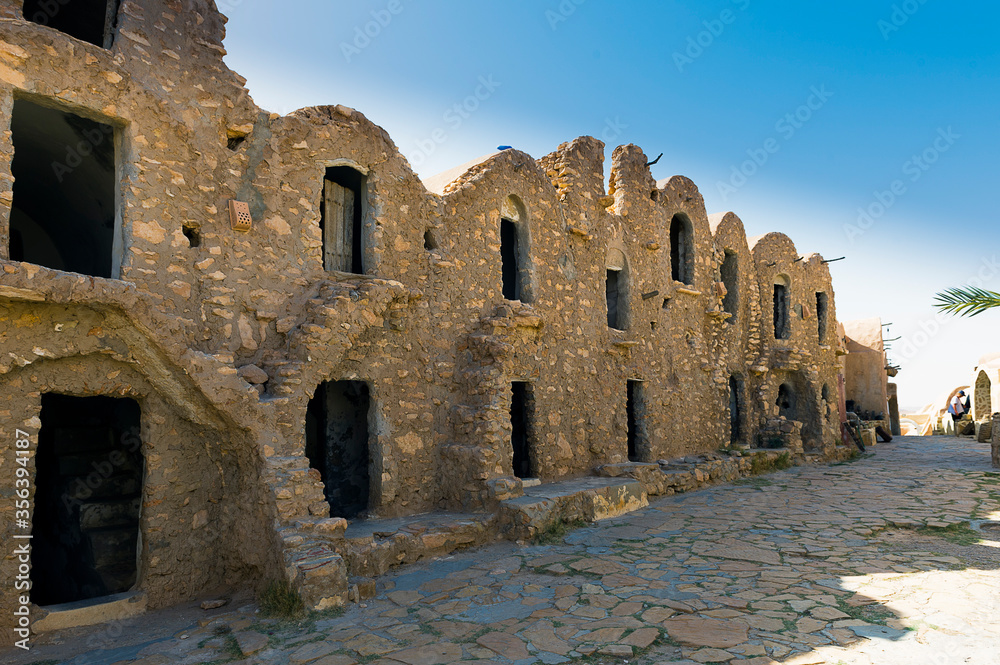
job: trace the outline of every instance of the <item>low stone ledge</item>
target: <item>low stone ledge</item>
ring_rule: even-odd
[[[95,599],[91,599],[47,607],[42,610],[36,610],[38,615],[45,614],[31,625],[32,631],[38,633],[92,625],[115,621],[123,621],[147,611],[147,598],[144,592],[127,592]]]
[[[802,454],[786,448],[770,449],[752,449],[737,456],[714,453],[688,456],[672,460],[660,460],[656,463],[642,463],[636,462],[602,465],[593,469],[597,476],[612,478],[629,477],[640,483],[648,496],[662,496],[691,491],[714,484],[732,481],[742,477],[755,475],[755,459],[765,459],[764,466],[770,468],[779,457],[787,454],[792,465],[821,463],[840,460],[851,456],[851,451],[845,448],[836,448],[832,454],[817,453]]]
[[[610,479],[589,477],[526,488],[523,496],[501,502],[499,514],[502,529],[509,538],[522,540],[531,538],[555,524],[582,521],[590,522],[617,516],[648,506],[647,494],[642,483],[633,479]]]

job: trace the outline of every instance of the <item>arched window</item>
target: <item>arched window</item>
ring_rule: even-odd
[[[739,273],[738,258],[736,254],[729,250],[725,250],[725,257],[721,267],[721,278],[727,292],[723,298],[723,307],[724,311],[732,315],[728,320],[729,324],[734,324],[736,320],[739,296],[738,291]]]
[[[625,256],[619,249],[613,249],[609,251],[606,263],[606,282],[605,286],[607,310],[607,319],[608,327],[620,330],[627,329],[629,322],[630,305],[629,300],[629,273]]]
[[[504,202],[501,212],[500,230],[502,275],[502,295],[507,300],[518,300],[525,303],[531,302],[530,265],[530,255],[529,251],[530,237],[528,232],[526,211],[522,202],[515,196],[510,196]]]
[[[774,335],[775,339],[788,339],[790,335],[789,309],[788,304],[790,283],[788,277],[783,275],[779,275],[775,279],[773,290],[773,319]]]
[[[691,223],[687,216],[682,213],[678,213],[673,216],[670,227],[670,255],[672,280],[689,285],[693,285],[693,248]]]

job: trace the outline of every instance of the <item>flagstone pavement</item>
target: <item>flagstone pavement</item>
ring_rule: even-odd
[[[252,602],[234,602],[210,613],[193,606],[165,613],[151,613],[125,623],[39,636],[31,653],[1,651],[0,663],[66,662],[75,665],[191,665],[202,663],[305,665],[442,665],[459,661],[513,665],[585,663],[884,664],[1000,665],[1000,473],[991,469],[989,445],[954,437],[901,438],[875,448],[872,455],[836,465],[797,468],[652,501],[647,509],[552,536],[551,543],[520,546],[507,542],[405,567],[379,580],[377,597],[350,606],[341,614],[316,615],[296,623],[260,618]]]

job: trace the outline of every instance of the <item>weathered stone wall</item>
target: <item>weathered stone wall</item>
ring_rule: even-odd
[[[82,396],[99,395],[134,398],[141,408],[141,450],[145,463],[140,521],[137,588],[145,592],[152,607],[166,605],[242,583],[280,575],[280,544],[271,526],[275,504],[259,480],[264,466],[260,452],[274,428],[266,413],[249,414],[242,402],[257,394],[235,376],[235,370],[173,342],[161,345],[149,337],[151,329],[169,339],[173,321],[154,312],[148,298],[124,283],[33,270],[15,271],[8,264],[1,290],[0,319],[4,340],[0,371],[0,426],[5,434],[0,474],[0,527],[7,536],[25,531],[14,523],[15,494],[14,431],[26,431],[32,446],[28,469],[33,472],[42,394],[55,393]],[[9,551],[0,562],[0,579],[13,580],[17,566]],[[4,612],[13,610],[12,584],[7,584],[0,600]],[[87,475],[108,478],[115,470],[97,465]],[[45,612],[37,610],[32,618],[40,619]]]
[[[805,450],[819,451],[830,447],[839,437],[839,419],[837,413],[837,376],[839,372],[836,315],[832,284],[829,271],[821,256],[815,253],[800,258],[790,239],[779,233],[770,233],[750,241],[762,300],[761,328],[765,346],[763,361],[757,365],[757,379],[754,384],[764,415],[771,418],[782,417],[777,403],[781,385],[788,385],[795,395],[797,416],[794,420],[802,423],[802,436]],[[775,335],[773,308],[773,294],[776,281],[787,283],[788,336],[778,340]],[[816,302],[818,293],[828,294],[825,332],[821,340]]]
[[[848,400],[852,400],[858,409],[867,412],[884,414],[888,420],[888,377],[886,369],[887,363],[883,343],[881,319],[877,318],[848,321],[843,323],[847,339],[847,348],[848,354],[845,358],[845,382]]]
[[[13,148],[10,130],[0,135],[0,383],[4,385],[1,430],[34,427],[41,392],[135,395],[142,406],[147,477],[143,500],[140,588],[159,606],[223,585],[284,575],[329,575],[329,584],[343,585],[344,523],[326,514],[321,483],[305,458],[305,409],[318,384],[327,380],[364,380],[372,393],[370,515],[389,517],[440,509],[495,510],[496,502],[522,492],[511,468],[510,381],[531,381],[534,409],[532,450],[537,474],[545,482],[589,474],[595,466],[627,461],[626,381],[641,381],[643,401],[639,457],[650,462],[730,445],[730,378],[739,382],[740,446],[765,445],[761,431],[794,432],[807,452],[829,452],[837,442],[835,306],[829,272],[819,255],[800,256],[789,238],[776,232],[749,242],[735,214],[709,216],[696,185],[682,176],[654,183],[643,151],[633,145],[617,147],[606,179],[603,143],[580,137],[539,160],[516,150],[502,151],[427,189],[383,130],[345,106],[314,107],[280,117],[255,107],[240,77],[223,64],[224,17],[203,0],[125,0],[112,48],[105,50],[20,18],[20,2],[1,0],[0,7],[0,115],[9,123],[15,96],[97,119],[117,127],[117,232],[122,246],[120,280],[84,277],[7,260]],[[324,271],[320,212],[325,168],[347,165],[367,175],[363,226],[365,275]],[[506,217],[520,227],[526,282],[521,301],[506,301],[501,294],[500,221]],[[624,330],[608,327],[605,294],[606,269],[624,257]],[[0,535],[13,532],[9,437],[0,442]],[[685,282],[672,279],[670,226],[676,215],[684,224],[691,271]],[[772,287],[780,275],[788,284],[789,336],[774,339]],[[248,202],[254,222],[248,233],[230,229],[228,200]],[[815,310],[817,292],[828,294],[827,338],[819,339]],[[783,419],[776,400],[782,383],[795,389],[796,408]],[[339,603],[339,586],[318,602]],[[737,267],[722,275],[728,251]],[[0,612],[14,601],[0,593]],[[201,238],[192,247],[184,228]]]

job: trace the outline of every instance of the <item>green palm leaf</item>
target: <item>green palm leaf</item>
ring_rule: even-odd
[[[989,309],[1000,307],[1000,293],[995,292],[976,287],[969,286],[964,288],[951,288],[935,295],[934,306],[941,311],[962,316],[975,316]]]

